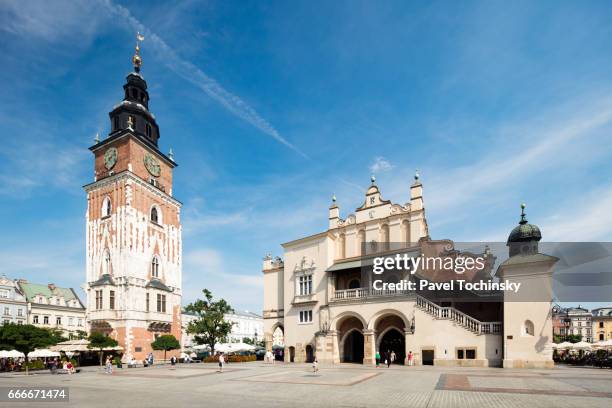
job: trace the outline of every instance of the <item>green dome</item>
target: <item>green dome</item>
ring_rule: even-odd
[[[523,242],[536,241],[540,241],[542,237],[541,232],[538,226],[533,224],[528,223],[524,210],[525,208],[525,204],[521,205],[522,210],[521,219],[518,226],[515,227],[511,232],[506,243]]]

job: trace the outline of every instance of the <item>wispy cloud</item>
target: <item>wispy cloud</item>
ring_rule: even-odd
[[[562,208],[550,217],[544,220],[539,224],[542,228],[546,241],[561,242],[593,241],[597,240],[608,241],[612,238],[612,213],[609,208],[612,208],[612,184],[604,189],[598,189],[564,204]]]
[[[259,114],[256,110],[241,98],[227,90],[214,79],[192,63],[180,57],[164,40],[133,16],[127,8],[113,3],[109,0],[103,0],[103,3],[110,12],[126,21],[133,29],[145,35],[147,43],[152,44],[160,59],[171,70],[181,77],[197,86],[210,97],[219,103],[230,112],[305,158],[309,157],[282,136],[276,128]]]
[[[372,174],[376,174],[389,171],[392,170],[393,166],[388,160],[383,157],[379,156],[374,159],[373,163],[369,166],[370,171]]]

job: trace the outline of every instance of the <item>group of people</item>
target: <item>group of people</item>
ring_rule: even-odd
[[[0,372],[11,371],[21,371],[22,367],[24,363],[24,359],[22,358],[0,358]]]
[[[381,356],[380,351],[377,351],[375,357],[376,363],[376,367],[379,367],[382,362],[389,368],[391,364],[395,362],[397,358],[395,351],[391,350],[386,350],[388,351]],[[409,351],[407,358],[408,367],[414,365],[414,356],[412,352],[413,351]]]
[[[72,374],[76,373],[76,369],[70,360],[65,359],[60,362],[57,357],[47,362],[47,366],[52,374],[58,374],[58,370],[62,369],[65,373]]]

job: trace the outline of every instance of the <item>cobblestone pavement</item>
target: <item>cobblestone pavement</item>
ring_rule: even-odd
[[[169,407],[198,406],[230,408],[235,407],[459,407],[520,407],[607,407],[612,407],[612,370],[580,368],[558,368],[551,370],[518,370],[463,368],[407,367],[375,368],[352,365],[323,366],[314,374],[309,365],[295,364],[266,365],[260,362],[231,364],[220,374],[213,364],[181,365],[175,368],[164,366],[149,368],[117,369],[111,376],[91,367],[76,375],[58,375],[4,376],[0,378],[0,387],[68,387],[70,391],[70,403],[56,403],[50,406],[99,407]],[[0,407],[48,406],[47,403],[0,403]]]

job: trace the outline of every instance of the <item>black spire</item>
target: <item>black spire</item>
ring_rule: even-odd
[[[153,115],[148,111],[149,96],[147,89],[147,84],[140,72],[142,61],[139,44],[144,38],[139,33],[137,36],[137,42],[132,60],[134,71],[128,74],[124,87],[124,97],[122,102],[115,106],[109,114],[111,122],[111,131],[109,135],[124,131],[129,131],[157,147],[159,136],[159,128]]]

